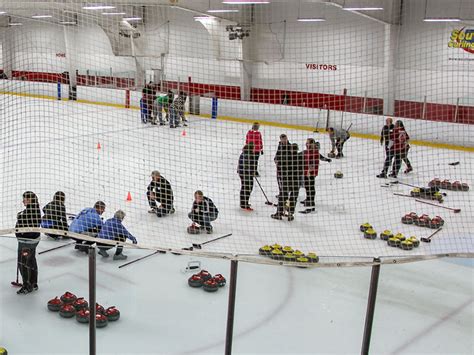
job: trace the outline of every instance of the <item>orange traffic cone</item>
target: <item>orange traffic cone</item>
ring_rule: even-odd
[[[183,130],[181,135],[184,136],[188,135],[187,134],[185,130]]]
[[[129,192],[128,192],[126,200],[128,202],[132,201],[131,193]]]
[[[101,145],[99,141],[97,144],[97,149],[100,150],[101,149]]]

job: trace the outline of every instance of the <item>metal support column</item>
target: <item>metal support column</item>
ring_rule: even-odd
[[[370,284],[365,324],[363,339],[361,354],[364,355],[368,355],[369,353],[370,342],[375,308],[378,284],[380,269],[380,264],[376,264],[372,266],[372,270]],[[376,258],[374,262],[378,263],[381,260]]]
[[[94,246],[90,246],[88,253],[89,255],[89,306],[90,310],[89,327],[89,355],[96,355],[96,292],[96,250]]]
[[[232,260],[231,263],[230,277],[229,288],[228,311],[227,318],[227,324],[225,346],[225,354],[230,355],[232,352],[233,330],[234,322],[234,316],[236,293],[236,284],[237,278],[238,260]]]

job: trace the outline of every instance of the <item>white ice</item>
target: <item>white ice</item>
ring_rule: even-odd
[[[66,102],[1,96],[2,208],[0,218],[2,229],[14,226],[16,213],[22,209],[21,195],[24,190],[34,190],[45,205],[56,190],[66,191],[68,212],[75,213],[102,198],[107,204],[106,219],[119,207],[127,213],[125,224],[143,246],[178,248],[206,240],[207,236],[190,237],[186,234],[187,216],[195,189],[201,189],[214,200],[220,211],[213,238],[231,232],[232,237],[207,245],[205,251],[238,254],[256,254],[261,245],[274,242],[317,253],[325,260],[348,260],[337,256],[364,257],[414,255],[473,251],[472,234],[473,227],[472,192],[449,192],[444,205],[462,208],[459,214],[417,203],[413,199],[393,196],[392,192],[408,193],[411,188],[398,185],[386,189],[375,176],[381,169],[383,151],[377,141],[352,138],[347,144],[344,159],[327,164],[322,161],[317,182],[317,214],[297,214],[294,222],[274,221],[269,216],[275,209],[266,205],[257,185],[250,200],[256,211],[250,213],[240,211],[238,204],[239,180],[235,170],[248,125],[191,117],[184,136],[182,128],[173,131],[167,127],[146,127],[140,123],[137,111]],[[239,263],[234,353],[359,353],[371,268],[298,269]],[[98,354],[223,353],[227,304],[227,287],[214,294],[189,288],[186,281],[190,275],[180,272],[193,257],[172,255],[168,252],[118,270],[116,262],[98,257],[98,301],[107,306],[116,305],[124,315],[120,321],[98,331]],[[371,351],[376,354],[395,353],[470,354],[474,352],[473,333],[473,284],[472,259],[444,259],[382,267]],[[0,238],[0,320],[0,344],[14,354],[87,354],[88,329],[72,320],[65,320],[45,309],[47,300],[68,291],[87,297],[87,258],[68,247],[39,256],[40,290],[32,295],[18,296],[10,285],[16,274],[16,239]],[[470,153],[414,146],[410,156],[416,171],[400,180],[416,185],[425,185],[434,177],[461,180],[472,185],[473,157]],[[431,230],[401,225],[400,216],[411,211],[443,216],[447,226],[431,243],[409,252],[388,247],[381,240],[365,241],[358,230],[360,224],[367,221],[379,232],[386,228],[421,237],[429,235]],[[303,131],[262,126],[266,153],[260,160],[261,183],[272,201],[277,191],[273,158],[280,133],[285,133],[302,148],[307,137],[314,136],[321,142],[323,152],[330,150],[327,136]],[[174,187],[177,213],[161,220],[149,214],[145,193],[151,170],[159,169]],[[229,277],[229,262],[217,259],[200,259],[208,271]],[[150,251],[125,250],[131,260]],[[40,243],[39,251],[53,247],[58,243],[47,240]],[[333,175],[339,169],[345,174],[342,180],[334,180]],[[460,165],[453,167],[447,163],[460,160]],[[133,202],[124,201],[130,190]]]

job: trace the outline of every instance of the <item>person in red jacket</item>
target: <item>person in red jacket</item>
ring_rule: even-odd
[[[401,165],[401,161],[404,160],[407,165],[406,173],[412,170],[411,164],[407,157],[409,146],[409,137],[405,129],[402,121],[398,120],[395,124],[395,127],[393,133],[393,140],[394,162],[392,168],[392,173],[388,176],[396,178],[400,169]]]
[[[312,138],[308,138],[306,142],[306,149],[303,153],[304,167],[304,185],[306,193],[306,199],[300,202],[306,207],[315,207],[315,179],[317,175],[318,177],[320,159],[321,161],[331,162],[331,159],[327,158],[320,154],[319,149],[319,143]]]
[[[259,132],[259,128],[260,126],[258,122],[254,122],[252,126],[252,129],[247,132],[245,144],[248,145],[249,143],[253,143],[254,149],[254,151],[253,151],[255,155],[257,160],[256,164],[256,169],[258,169],[258,160],[261,154],[262,156],[263,154],[263,141],[261,133]],[[258,172],[257,170],[255,176],[259,176]]]

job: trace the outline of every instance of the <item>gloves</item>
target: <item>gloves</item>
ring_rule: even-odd
[[[135,237],[131,237],[130,240],[131,240],[133,244],[137,244],[137,239]]]

